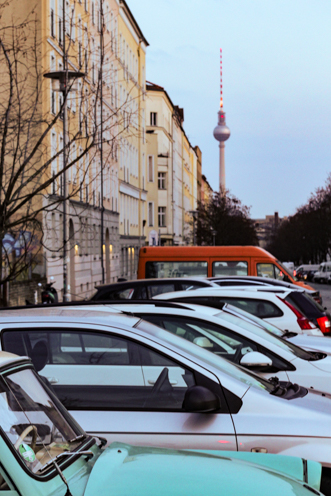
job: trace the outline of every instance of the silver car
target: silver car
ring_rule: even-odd
[[[306,389],[289,383],[286,387],[265,380],[187,341],[137,317],[102,310],[100,305],[100,311],[59,307],[38,308],[1,311],[0,335],[2,349],[31,357],[40,374],[49,382],[60,399],[86,431],[107,438],[108,442],[117,440],[134,444],[179,448],[210,449],[279,453],[312,459],[323,463],[323,480],[330,480],[331,464],[331,406],[330,395]]]

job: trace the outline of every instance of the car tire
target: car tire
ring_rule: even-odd
[[[322,471],[321,484],[320,491],[326,496],[331,496],[331,468],[322,467]]]

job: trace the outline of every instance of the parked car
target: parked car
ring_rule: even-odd
[[[229,304],[224,304],[221,310],[223,318],[227,319],[231,322],[237,325],[243,325],[242,321],[250,322],[264,330],[293,343],[294,344],[302,348],[313,351],[322,351],[331,354],[331,340],[325,338],[323,334],[319,336],[315,336],[304,334],[300,334],[282,330],[270,323],[253,315],[239,308]],[[190,308],[192,306],[188,303],[184,303],[186,308]],[[204,306],[200,305],[203,309]]]
[[[66,495],[85,496],[94,496],[107,493],[110,487],[113,494],[124,496],[131,494],[138,496],[164,496],[169,494],[177,496],[212,495],[217,494],[235,496],[242,495],[243,480],[246,494],[263,496],[268,487],[277,494],[307,496],[312,493],[320,495],[321,465],[315,462],[284,456],[263,454],[210,451],[206,452],[178,451],[159,448],[144,448],[115,443],[104,449],[104,441],[87,435],[45,386],[34,372],[30,361],[8,353],[0,352],[1,400],[0,406],[1,414],[0,452],[1,462],[0,490],[3,495],[20,496],[42,495],[47,496],[62,496],[67,489]]]
[[[316,273],[319,267],[319,265],[309,264],[304,264],[299,266],[296,270],[296,276],[298,280],[307,281],[313,281],[314,274]]]
[[[233,276],[229,277],[217,277],[207,278],[222,287],[239,286],[259,285],[262,286],[274,286],[292,289],[297,290],[298,286],[294,284],[287,282],[269,278],[264,277],[244,276]],[[314,289],[310,289],[304,288],[306,293],[312,297],[322,306],[322,298],[319,291]]]
[[[292,290],[284,290],[282,289],[275,293],[265,289],[254,286],[249,288],[245,286],[240,288],[235,287],[214,289],[210,288],[205,288],[197,290],[193,290],[188,293],[181,292],[171,293],[156,296],[155,299],[168,300],[175,302],[192,303],[222,308],[223,303],[228,303],[248,312],[273,324],[281,329],[292,332],[308,334],[319,336],[322,335],[322,331],[297,308],[290,302],[285,299],[292,294]]]
[[[314,276],[313,281],[319,283],[327,283],[328,280],[331,274],[331,262],[324,262],[322,263],[321,263],[318,269],[315,273]]]
[[[44,306],[19,310],[1,310],[0,339],[2,349],[30,356],[37,365],[40,374],[48,378],[63,404],[68,406],[77,422],[88,432],[105,437],[110,442],[115,440],[140,445],[192,449],[218,449],[227,451],[270,452],[309,458],[322,463],[322,479],[325,485],[331,484],[331,395],[289,383],[270,382],[185,340],[139,318],[117,312],[91,310],[83,307]],[[100,482],[98,488],[99,494],[107,482]],[[105,471],[99,471],[94,480],[104,475]],[[141,480],[136,471],[137,482]]]
[[[192,278],[169,278],[165,279],[143,279],[96,286],[96,293],[91,297],[91,301],[98,301],[136,299],[150,299],[159,294],[175,291],[180,291],[200,288],[201,287],[218,287],[215,283],[206,279]]]
[[[116,304],[112,307],[143,319],[198,345],[214,353],[218,356],[249,369],[268,379],[276,375],[280,380],[294,382],[309,388],[317,389],[327,392],[331,395],[331,356],[326,353],[305,350],[268,332],[249,322],[234,323],[225,317],[224,313],[215,308],[192,305],[190,309],[162,307],[149,304],[128,305],[124,304]],[[98,306],[93,309],[99,311]]]

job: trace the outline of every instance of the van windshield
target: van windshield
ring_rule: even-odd
[[[297,281],[297,279],[293,274],[289,273],[288,269],[278,260],[277,259],[277,264],[279,265],[282,270],[289,278],[291,280]]]

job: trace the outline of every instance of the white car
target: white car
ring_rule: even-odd
[[[108,311],[57,307],[1,311],[0,336],[2,349],[30,356],[42,375],[48,378],[59,397],[85,431],[105,437],[110,441],[129,441],[133,444],[183,448],[280,453],[312,459],[323,464],[323,479],[331,482],[331,399],[329,395],[291,384],[284,386],[274,384],[219,357],[196,345],[136,317]]]
[[[214,308],[191,304],[190,309],[170,307],[155,306],[141,302],[136,305],[117,304],[111,305],[110,313],[114,308],[141,318],[198,345],[219,356],[253,371],[267,379],[276,376],[282,381],[291,381],[306,387],[324,391],[331,395],[331,355],[318,351],[311,351],[305,350],[270,333],[251,323],[238,318],[236,322],[230,322],[224,312]],[[98,307],[94,309],[99,312]]]
[[[226,303],[223,306],[221,311],[224,318],[237,325],[242,325],[242,320],[249,322],[256,325],[262,329],[271,333],[302,348],[313,351],[322,351],[331,354],[331,340],[323,335],[319,336],[315,336],[286,331],[280,329],[272,324],[249,313],[237,307]],[[190,308],[192,305],[186,302],[184,305]],[[207,307],[204,305],[199,305],[202,310]]]
[[[221,308],[223,303],[228,303],[248,312],[273,324],[281,329],[309,335],[322,336],[322,332],[296,308],[284,299],[294,291],[289,289],[278,289],[254,286],[252,287],[230,288],[221,288],[217,289],[207,288],[192,290],[188,293],[183,291],[173,292],[155,296],[153,299],[168,300],[175,302],[188,302]]]

